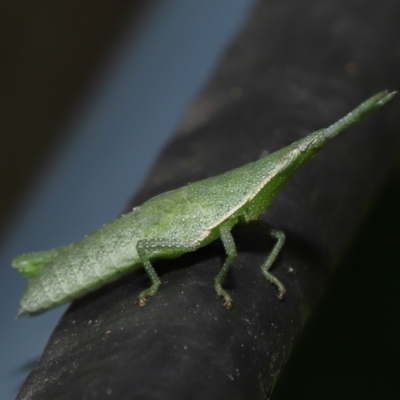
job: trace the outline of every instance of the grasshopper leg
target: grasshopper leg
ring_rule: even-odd
[[[277,240],[265,263],[261,267],[262,273],[266,279],[277,287],[278,291],[277,298],[282,301],[285,298],[286,290],[283,284],[279,281],[280,280],[269,271],[279,253],[283,246],[285,241],[285,234],[283,231],[276,229],[272,227],[268,224],[262,221],[255,221],[251,223],[252,227],[260,231]]]
[[[172,253],[184,253],[195,250],[199,247],[196,244],[167,239],[143,239],[138,242],[136,247],[144,268],[151,281],[151,286],[147,289],[141,292],[138,297],[138,306],[145,306],[147,297],[155,295],[159,288],[161,282],[155,270],[151,264],[149,258],[149,254],[159,251],[167,251]]]
[[[223,306],[228,309],[231,309],[233,306],[233,301],[230,295],[222,287],[222,283],[226,276],[231,266],[233,261],[237,254],[237,252],[233,237],[229,229],[225,228],[220,228],[220,236],[224,246],[227,256],[227,257],[219,273],[215,279],[215,289],[218,295],[224,298]]]

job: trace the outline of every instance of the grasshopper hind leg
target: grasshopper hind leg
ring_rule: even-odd
[[[161,282],[155,270],[151,264],[148,256],[153,252],[161,251],[165,250],[179,253],[181,252],[185,253],[191,251],[195,251],[199,247],[199,243],[190,243],[176,240],[162,239],[145,239],[138,241],[137,246],[138,254],[142,262],[144,268],[151,281],[151,286],[147,289],[141,292],[138,297],[138,306],[144,306],[148,297],[156,294],[160,286]],[[221,238],[227,254],[227,258],[219,274],[215,279],[215,289],[218,295],[224,298],[223,306],[230,310],[233,305],[232,299],[228,293],[222,288],[222,282],[227,274],[236,255],[236,249],[234,241],[229,229],[225,228],[221,228],[220,232]]]
[[[149,258],[149,253],[160,251],[167,251],[179,253],[184,253],[196,250],[199,246],[195,244],[177,240],[163,239],[144,239],[139,241],[138,242],[136,248],[144,268],[151,281],[151,286],[147,289],[141,292],[138,297],[138,305],[142,307],[145,306],[147,297],[155,295],[159,288],[161,282],[155,270],[151,264]]]
[[[233,307],[233,301],[231,297],[226,290],[222,289],[222,283],[226,276],[231,266],[233,261],[237,254],[237,252],[233,237],[229,229],[225,228],[220,228],[220,236],[224,246],[227,256],[223,266],[215,279],[215,289],[218,295],[224,298],[223,306],[229,310]]]

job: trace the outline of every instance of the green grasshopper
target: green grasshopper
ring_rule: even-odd
[[[14,259],[13,267],[30,279],[20,304],[18,316],[26,314],[35,315],[84,295],[123,275],[143,267],[151,280],[151,286],[138,295],[138,305],[144,306],[147,298],[157,292],[161,282],[151,262],[161,258],[175,258],[204,246],[220,237],[228,256],[215,280],[215,290],[224,300],[223,305],[228,309],[233,307],[232,297],[223,289],[222,284],[237,253],[231,230],[238,222],[249,223],[277,241],[260,270],[266,279],[277,287],[279,300],[285,297],[285,289],[282,283],[269,271],[284,244],[285,236],[283,232],[257,220],[268,208],[276,195],[296,170],[321,149],[326,141],[360,120],[389,101],[397,93],[384,91],[368,99],[343,118],[327,128],[312,133],[302,139],[259,160],[214,177],[191,183],[184,187],[158,195],[132,211],[73,244],[51,250],[22,255]]]

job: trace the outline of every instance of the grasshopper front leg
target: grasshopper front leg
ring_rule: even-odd
[[[280,280],[269,271],[284,244],[286,237],[284,232],[272,227],[268,224],[263,221],[257,220],[259,221],[252,221],[250,224],[251,227],[277,240],[265,263],[261,267],[262,273],[266,279],[277,287],[278,291],[277,298],[282,301],[285,297],[286,290],[283,284],[279,281]]]
[[[278,288],[278,299],[283,300],[285,296],[286,290],[283,284],[269,271],[285,242],[285,236],[284,232],[271,227],[270,225],[262,221],[252,221],[250,226],[259,231],[277,240],[277,241],[267,259],[261,267],[262,273],[266,279]],[[230,295],[222,287],[222,283],[226,276],[237,254],[237,252],[233,237],[228,228],[220,228],[220,236],[224,246],[227,256],[227,258],[221,270],[215,279],[215,289],[218,295],[224,298],[223,306],[230,310],[233,306],[233,301]]]

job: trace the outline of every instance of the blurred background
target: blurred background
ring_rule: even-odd
[[[34,318],[15,319],[19,301],[26,283],[11,267],[12,258],[21,253],[51,248],[77,240],[118,216],[140,185],[163,146],[176,129],[185,111],[210,75],[226,47],[240,28],[256,0],[163,0],[118,2],[102,0],[73,1],[3,2],[0,17],[0,319],[0,399],[13,399],[26,376],[40,355],[53,329],[65,308],[59,308]],[[380,200],[334,278],[333,282],[307,326],[301,342],[295,351],[274,395],[276,399],[303,398],[312,399],[397,398],[400,391],[399,303],[398,296],[400,241],[400,169],[393,174]]]
[[[21,253],[51,248],[77,240],[119,215],[141,183],[163,145],[174,131],[192,100],[209,76],[226,46],[240,28],[255,0],[204,1],[188,0],[111,2],[102,0],[60,2],[7,2],[2,4],[0,18],[0,268],[0,399],[14,399],[21,384],[39,356],[65,307],[54,310],[34,318],[15,319],[19,301],[27,281],[11,268],[11,258]]]

